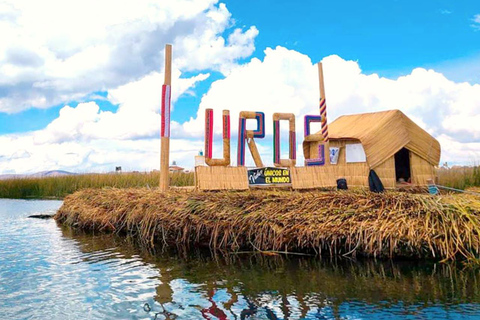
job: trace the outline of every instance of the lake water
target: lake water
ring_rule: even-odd
[[[154,254],[140,250],[131,240],[110,235],[88,234],[61,227],[53,220],[29,219],[28,214],[53,213],[62,203],[58,201],[0,200],[0,319],[153,319],[319,319],[480,319],[480,271],[476,269],[461,269],[449,265],[409,262],[332,260],[315,257],[269,256],[250,254],[211,254],[194,250],[158,251]]]

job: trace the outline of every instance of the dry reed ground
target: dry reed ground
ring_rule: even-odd
[[[149,246],[158,243],[188,245],[192,244],[205,245],[218,249],[238,250],[246,248],[267,251],[311,252],[334,255],[358,255],[382,257],[410,257],[452,260],[459,259],[477,260],[480,247],[480,199],[474,196],[456,195],[436,196],[396,192],[375,194],[363,191],[331,192],[314,191],[308,192],[265,190],[256,190],[244,192],[208,192],[173,190],[165,193],[146,189],[85,189],[66,197],[55,218],[60,222],[78,228],[109,232],[126,233],[135,236],[145,245]]]

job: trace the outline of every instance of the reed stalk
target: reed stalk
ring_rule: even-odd
[[[475,187],[480,187],[480,166],[475,165],[475,166],[454,167],[450,168],[441,168],[437,169],[438,184],[445,186],[463,190],[468,188]]]
[[[260,190],[244,192],[199,192],[175,190],[164,193],[145,189],[87,189],[66,197],[56,216],[58,221],[67,225],[85,229],[126,234],[137,238],[145,246],[152,246],[158,243],[208,246],[215,249],[306,252],[319,254],[356,256],[432,258],[442,260],[466,259],[473,261],[478,258],[480,247],[480,200],[472,196],[460,195],[433,196],[426,194],[417,194],[394,192],[375,194],[364,191],[334,192],[307,192]]]

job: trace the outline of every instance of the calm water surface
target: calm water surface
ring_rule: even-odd
[[[53,213],[62,203],[58,201],[0,200],[0,319],[155,319],[321,319],[480,319],[480,270],[461,270],[452,266],[430,263],[426,264],[339,260],[334,261],[316,258],[267,256],[247,254],[231,255],[157,251],[155,255],[142,251],[127,239],[108,235],[87,234],[60,227],[52,220],[28,219],[28,214]]]

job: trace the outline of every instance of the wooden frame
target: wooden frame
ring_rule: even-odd
[[[239,115],[238,143],[237,156],[237,166],[245,166],[245,144],[246,140],[256,166],[259,167],[263,167],[263,163],[255,143],[254,138],[265,138],[265,117],[263,112],[242,111]],[[257,130],[246,130],[246,119],[257,119]]]
[[[214,121],[213,116],[213,109],[206,109],[205,112],[205,161],[207,165],[212,166],[229,166],[231,161],[230,160],[230,115],[228,110],[223,110],[222,114],[223,140],[223,158],[218,158],[216,159],[212,158],[213,134],[213,125]]]
[[[273,149],[274,157],[274,165],[277,167],[291,167],[295,166],[296,162],[296,142],[295,119],[295,115],[292,113],[273,113],[274,139],[274,151]],[[280,144],[280,120],[285,120],[289,121],[289,159],[281,159]]]

